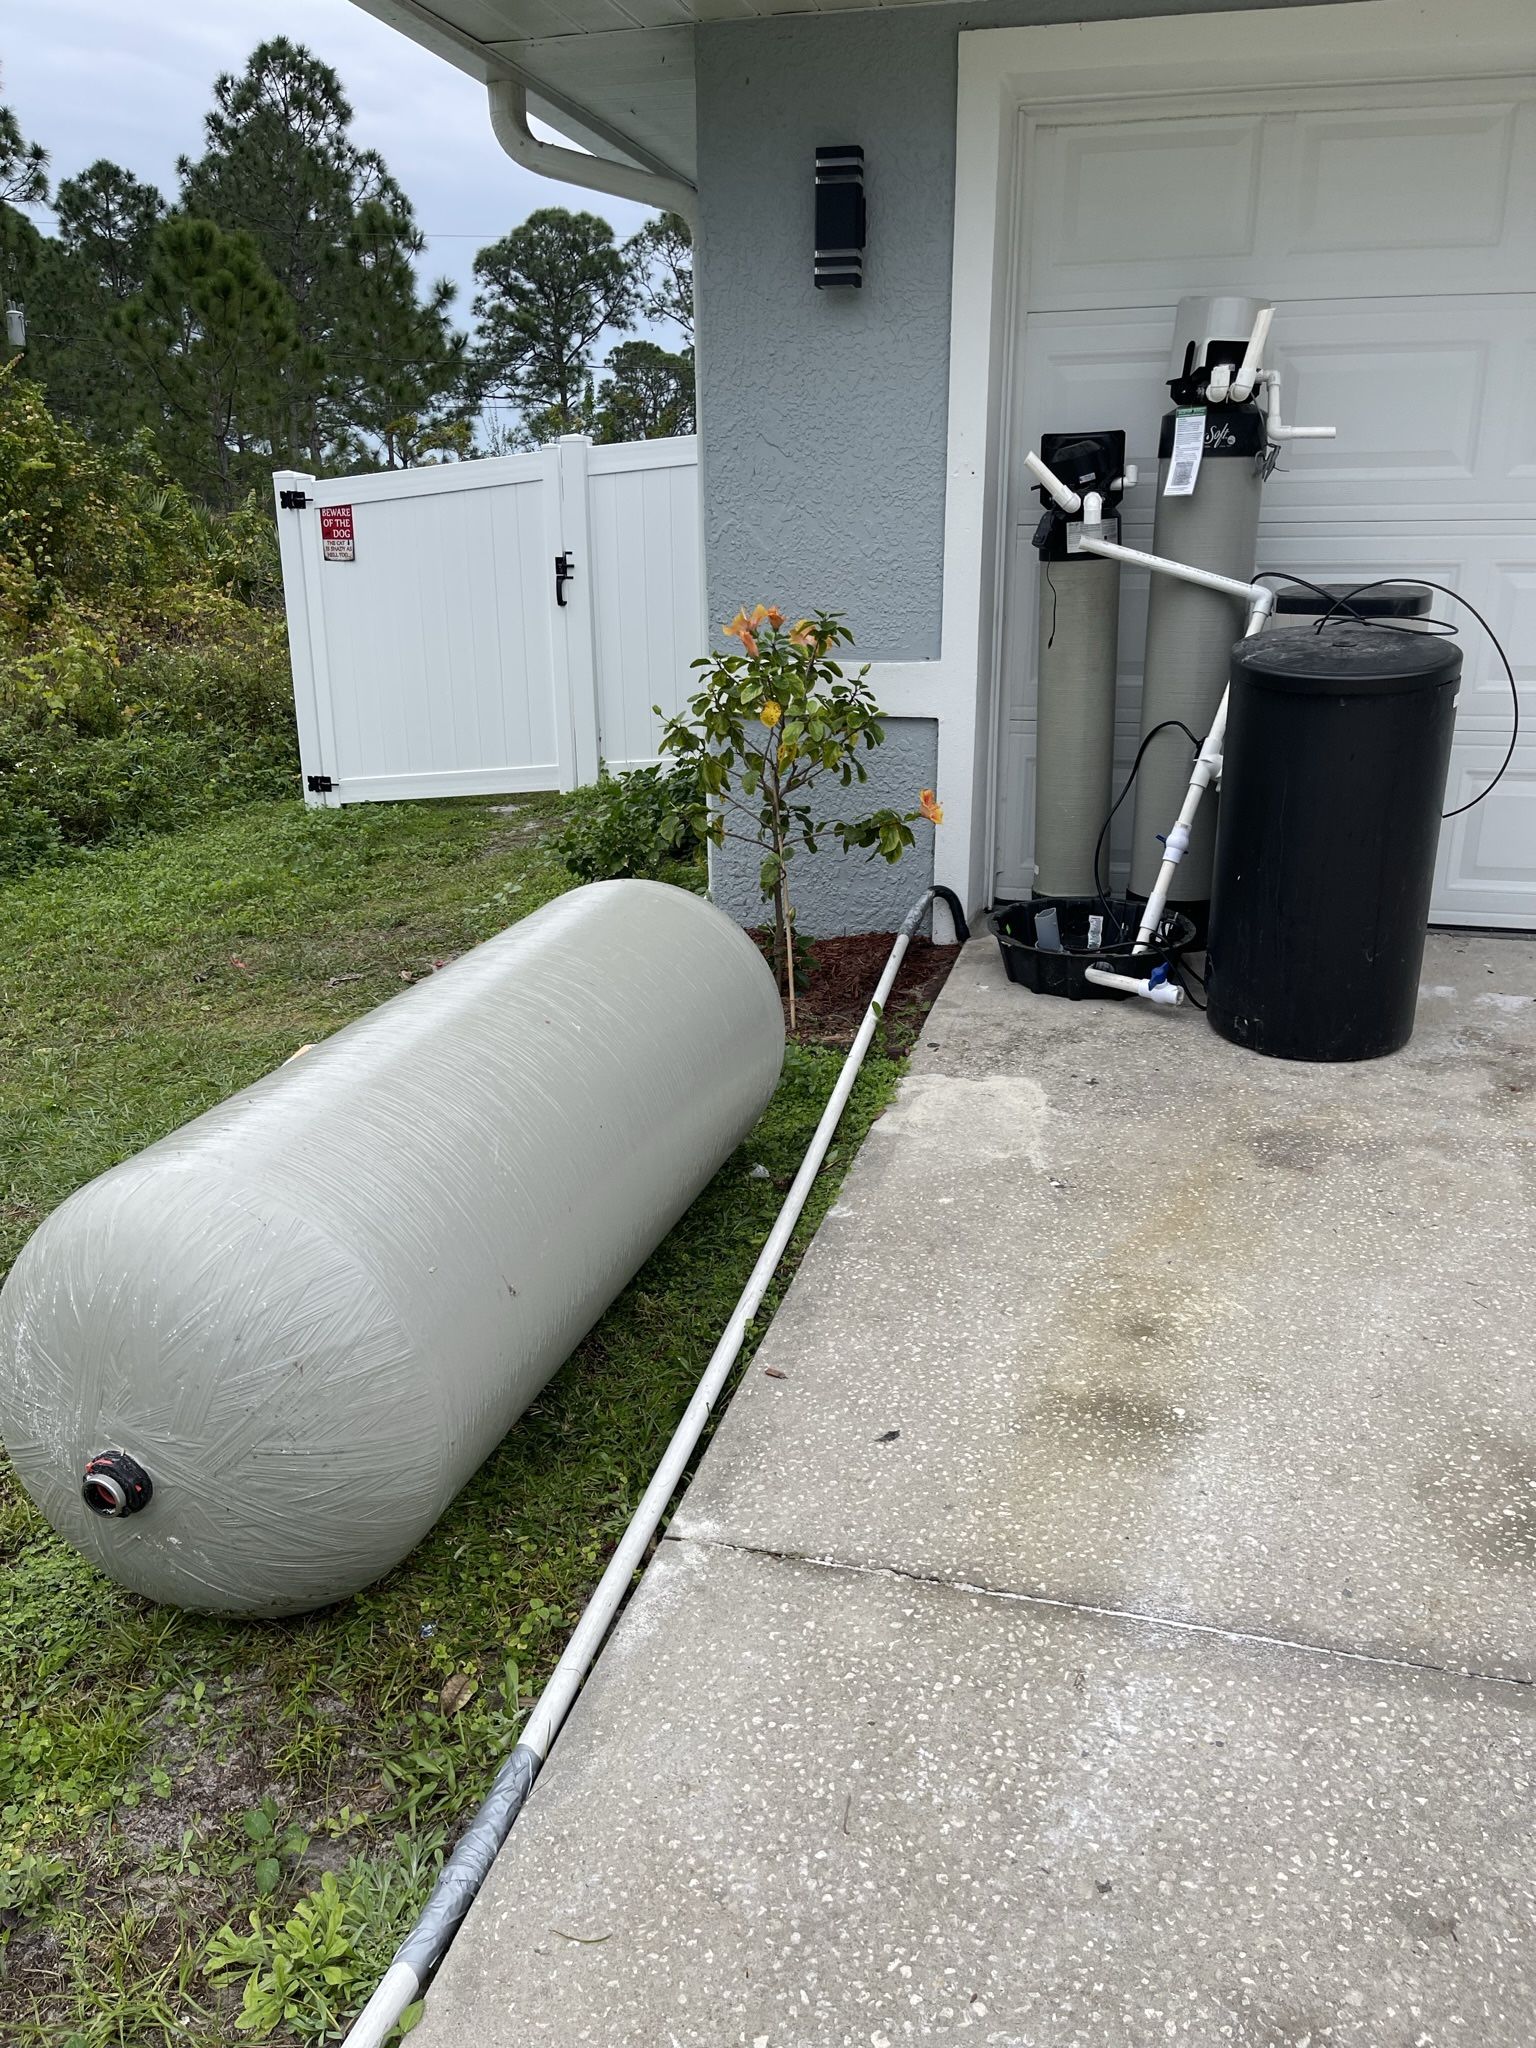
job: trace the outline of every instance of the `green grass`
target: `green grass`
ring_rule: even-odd
[[[781,1086],[763,1121],[416,1552],[385,1580],[343,1606],[291,1622],[243,1624],[156,1608],[104,1582],[53,1535],[8,1477],[0,1473],[0,2033],[8,2048],[209,2048],[236,2039],[308,2044],[332,2037],[365,1996],[430,1885],[442,1849],[505,1753],[663,1448],[775,1214],[839,1067],[838,1051],[791,1048]],[[560,800],[529,797],[508,814],[478,803],[308,813],[295,803],[254,805],[203,828],[46,869],[0,891],[0,1273],[42,1216],[70,1190],[573,883],[542,839]],[[895,1084],[897,1064],[871,1057],[784,1274],[831,1200],[842,1169]]]

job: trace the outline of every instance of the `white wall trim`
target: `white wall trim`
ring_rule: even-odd
[[[941,654],[934,664],[878,664],[872,675],[890,714],[939,717],[938,786],[947,816],[935,839],[936,879],[957,890],[973,910],[990,898],[994,862],[998,697],[997,610],[1007,475],[1002,433],[1009,329],[1020,296],[1010,266],[1027,258],[1012,234],[1020,118],[1082,101],[1178,99],[1206,93],[1506,77],[1536,69],[1536,0],[1347,0],[1341,4],[960,32]]]

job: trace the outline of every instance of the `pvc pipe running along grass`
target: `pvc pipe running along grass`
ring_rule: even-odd
[[[431,1980],[520,1812],[532,1785],[573,1704],[672,1500],[795,1229],[844,1111],[912,937],[935,895],[944,895],[955,918],[957,939],[968,935],[959,902],[945,889],[926,890],[909,911],[791,1188],[687,1409],[511,1754],[442,1870],[422,1915],[399,1949],[378,1987],[345,2037],[345,2048],[381,2048],[395,2024]]]

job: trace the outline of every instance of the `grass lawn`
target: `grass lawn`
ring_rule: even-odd
[[[9,2048],[208,2048],[237,2039],[306,2044],[332,2038],[370,1990],[427,1889],[454,1825],[477,1803],[654,1465],[767,1232],[842,1060],[840,1051],[791,1047],[782,1084],[762,1123],[415,1553],[385,1580],[344,1605],[300,1620],[245,1624],[162,1610],[109,1585],[53,1536],[0,1465],[0,2040]],[[198,830],[83,859],[0,889],[0,1275],[42,1216],[73,1188],[574,883],[541,839],[560,800],[529,797],[499,808],[482,803],[307,812],[296,803],[258,804]],[[796,1244],[803,1247],[900,1068],[872,1055]]]

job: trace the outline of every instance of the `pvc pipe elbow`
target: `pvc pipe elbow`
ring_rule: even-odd
[[[1034,450],[1029,450],[1024,457],[1025,465],[1061,509],[1070,516],[1078,513],[1082,507],[1082,498],[1054,474]]]

